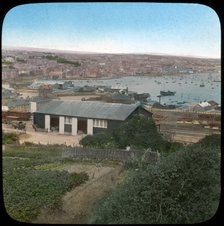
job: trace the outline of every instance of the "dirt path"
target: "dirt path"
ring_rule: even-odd
[[[9,132],[14,132],[20,134],[19,137],[19,143],[21,144],[25,142],[31,142],[37,144],[63,144],[73,146],[80,146],[79,143],[79,141],[86,135],[77,135],[73,136],[64,134],[53,133],[39,132],[35,132],[35,131],[32,127],[32,123],[30,122],[26,122],[27,127],[26,128],[26,132],[21,130],[11,128],[10,125],[2,124],[3,125],[2,127],[4,131]]]
[[[76,164],[66,167],[67,172],[81,172],[85,171],[89,176],[89,180],[84,184],[80,186],[65,194],[62,200],[62,207],[58,210],[52,212],[48,210],[43,210],[42,212],[33,223],[60,224],[81,224],[90,223],[91,213],[94,208],[94,204],[118,183],[121,179],[122,165],[112,166],[103,166],[102,167],[100,163],[95,165],[91,164]]]
[[[80,146],[79,143],[79,142],[83,137],[83,135],[69,136],[71,135],[65,135],[54,133],[37,132],[33,132],[29,131],[31,132],[26,132],[26,134],[21,134],[19,138],[20,145],[21,144],[25,142],[31,142],[37,144],[62,144],[74,146]]]

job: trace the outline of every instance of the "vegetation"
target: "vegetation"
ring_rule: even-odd
[[[2,141],[3,145],[16,143],[18,140],[18,135],[15,133],[2,133]]]
[[[5,60],[4,59],[3,64],[7,66],[11,66],[13,63],[10,61]]]
[[[14,148],[7,146],[3,154],[3,185],[4,203],[7,213],[13,218],[19,221],[25,222],[29,222],[39,214],[42,208],[57,208],[60,204],[61,199],[64,194],[75,186],[77,186],[84,182],[88,179],[88,175],[85,173],[73,173],[69,174],[68,172],[63,170],[64,166],[66,165],[66,161],[61,158],[62,152],[61,148],[56,146],[48,146],[36,145],[30,146],[15,146]]]
[[[131,119],[119,128],[115,130],[111,133],[103,134],[96,134],[92,136],[87,136],[83,138],[79,143],[85,147],[106,148],[117,148],[124,149],[128,146],[139,149],[152,148],[152,150],[158,150],[162,152],[167,152],[174,151],[174,145],[182,147],[182,144],[172,144],[164,139],[157,131],[156,125],[152,119],[147,119],[143,117],[136,115]]]
[[[205,138],[198,143],[184,148],[163,158],[159,164],[155,165],[143,166],[136,171],[136,169],[129,170],[129,175],[124,183],[106,197],[100,202],[94,217],[93,223],[98,224],[119,224],[142,223],[148,224],[161,223],[168,224],[175,223],[179,224],[188,223],[197,223],[206,221],[213,217],[219,205],[220,191],[220,139],[220,135],[213,135]]]
[[[99,134],[89,135],[85,136],[79,143],[85,147],[96,148],[117,148],[117,146],[114,139],[113,135],[109,133],[97,133]]]
[[[54,55],[48,55],[47,54],[46,59],[51,60],[57,61],[58,63],[69,64],[76,66],[76,67],[81,65],[80,62],[77,61],[73,61],[67,60],[64,58],[59,57]]]

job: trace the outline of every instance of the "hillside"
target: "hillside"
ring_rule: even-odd
[[[53,79],[62,78],[66,79],[85,78],[113,77],[139,75],[166,75],[183,74],[220,72],[221,64],[219,59],[213,59],[190,57],[149,54],[109,54],[80,52],[64,51],[24,48],[26,49],[3,49],[3,56],[2,60],[3,70],[3,79],[18,78],[49,78]]]

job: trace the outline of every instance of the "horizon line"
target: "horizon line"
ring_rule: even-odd
[[[86,54],[101,54],[122,55],[154,55],[163,56],[180,57],[193,58],[210,59],[214,59],[221,60],[221,57],[214,57],[189,55],[181,55],[168,53],[164,53],[156,52],[158,53],[152,52],[139,52],[141,53],[135,52],[126,53],[124,52],[98,52],[79,50],[58,49],[41,47],[22,46],[2,46],[2,50],[5,49],[19,49],[24,50],[26,49],[31,51],[31,50],[35,51],[36,50],[43,51],[47,50],[48,51],[65,52],[69,53]]]

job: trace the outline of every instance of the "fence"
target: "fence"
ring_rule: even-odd
[[[106,158],[114,160],[116,160],[124,162],[129,162],[140,161],[148,163],[155,163],[159,161],[160,154],[157,152],[153,152],[149,150],[134,150],[126,151],[128,150],[110,149],[94,149],[90,148],[72,147],[65,147],[63,152],[62,157],[79,157],[77,156],[85,157],[89,157],[102,158],[102,159]]]
[[[128,150],[112,149],[95,149],[91,148],[73,147],[69,147],[62,145],[49,145],[62,149],[62,158],[77,157],[86,157],[102,159],[108,159],[120,161],[125,162],[135,162],[139,161],[141,162],[154,164],[160,161],[160,153],[158,152],[154,152],[149,149],[147,150],[132,150],[126,151]],[[31,149],[38,149],[42,147],[44,148],[48,148],[48,146],[40,144],[38,145],[32,145],[28,147]],[[19,144],[7,144],[7,146],[16,149],[17,147],[21,147],[21,145]]]
[[[31,113],[27,112],[20,112],[12,111],[8,111],[6,112],[2,112],[2,117],[3,121],[13,121],[11,120],[20,121],[29,121],[31,116]]]

